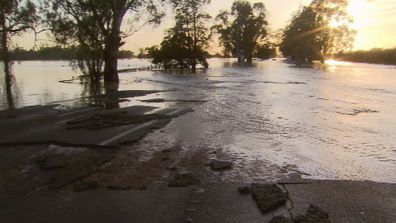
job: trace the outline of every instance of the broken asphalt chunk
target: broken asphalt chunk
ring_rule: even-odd
[[[287,193],[282,190],[278,185],[274,184],[252,184],[251,188],[252,194],[253,197],[262,213],[268,213],[268,212],[276,209],[281,206],[282,206],[287,203],[288,198]]]

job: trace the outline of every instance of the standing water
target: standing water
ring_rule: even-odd
[[[275,180],[290,172],[296,172],[313,179],[336,179],[369,180],[396,183],[396,139],[394,135],[396,128],[396,68],[389,66],[328,61],[326,68],[297,68],[282,61],[257,61],[251,66],[235,66],[232,61],[220,59],[210,59],[211,70],[197,74],[173,74],[148,71],[124,73],[120,74],[121,82],[119,90],[139,89],[150,90],[172,90],[163,93],[137,98],[132,98],[127,102],[123,102],[121,106],[129,106],[137,104],[145,104],[142,99],[158,98],[203,100],[207,102],[193,106],[195,111],[176,119],[167,126],[164,131],[158,131],[149,135],[136,146],[147,151],[166,145],[177,146],[186,151],[199,151],[203,148],[215,150],[221,148],[235,164],[233,170],[221,176],[224,181],[239,181],[244,179],[267,180]],[[14,64],[14,103],[17,108],[38,104],[61,102],[71,106],[81,105],[89,94],[84,86],[77,82],[63,83],[58,81],[71,79],[79,75],[68,67],[68,62],[35,62],[27,61]],[[120,68],[150,66],[149,60],[121,60]],[[5,110],[8,106],[3,86],[1,90],[0,108]],[[171,102],[148,104],[152,106],[171,106]]]

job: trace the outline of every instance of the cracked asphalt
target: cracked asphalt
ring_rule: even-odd
[[[57,194],[53,196],[33,196],[14,198],[4,197],[0,202],[0,217],[3,223],[30,222],[34,223],[65,222],[116,222],[120,223],[127,222],[140,222],[149,223],[159,222],[163,223],[186,222],[213,223],[217,222],[238,223],[242,222],[257,223],[268,222],[275,216],[282,215],[286,217],[291,217],[304,214],[311,204],[319,207],[329,214],[332,223],[371,223],[375,222],[388,223],[394,223],[396,218],[396,200],[393,196],[396,192],[396,186],[391,184],[385,184],[370,182],[336,181],[311,181],[309,182],[291,182],[282,184],[289,194],[289,203],[266,214],[261,213],[253,199],[249,194],[245,195],[238,192],[238,187],[247,184],[229,183],[216,183],[199,185],[185,188],[169,188],[162,190],[153,190],[147,191],[137,190],[104,192],[96,191],[68,194]]]

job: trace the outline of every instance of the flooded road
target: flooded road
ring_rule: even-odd
[[[141,89],[146,90],[169,90],[164,92],[130,99],[121,103],[121,107],[136,105],[149,105],[161,108],[186,103],[193,105],[194,111],[175,119],[166,128],[151,133],[135,145],[128,145],[124,148],[138,152],[140,161],[150,160],[156,153],[165,149],[172,149],[178,152],[172,159],[172,165],[197,173],[208,181],[244,182],[257,181],[274,181],[296,174],[315,179],[335,179],[368,180],[396,183],[396,139],[394,135],[396,128],[396,68],[389,66],[334,62],[328,62],[326,69],[318,68],[297,68],[282,61],[255,61],[254,66],[242,67],[233,65],[232,61],[211,58],[209,71],[197,74],[169,74],[147,71],[120,74],[121,82],[119,90]],[[82,84],[74,83],[60,83],[59,80],[66,80],[78,75],[69,68],[67,62],[23,62],[14,66],[15,77],[14,100],[18,107],[62,101],[65,106],[76,106],[87,102],[83,97],[89,95]],[[231,170],[224,172],[212,172],[201,165],[211,158],[232,160],[234,165]],[[121,68],[149,66],[149,61],[132,60],[121,62]],[[7,104],[2,87],[0,108],[7,109]],[[129,161],[124,160],[127,167]]]

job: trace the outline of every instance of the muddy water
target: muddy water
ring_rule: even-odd
[[[120,90],[139,89],[172,90],[165,92],[138,98],[132,98],[126,102],[122,102],[121,106],[140,104],[162,107],[171,106],[193,106],[195,111],[174,120],[164,129],[150,134],[137,144],[129,147],[141,152],[141,161],[150,159],[154,153],[167,148],[177,150],[177,154],[171,164],[181,168],[194,171],[209,180],[235,181],[274,180],[280,179],[296,173],[305,177],[317,179],[339,179],[370,180],[396,183],[396,139],[394,135],[396,128],[396,68],[388,66],[349,63],[329,62],[326,68],[296,68],[281,61],[256,61],[254,66],[242,67],[233,65],[232,61],[212,59],[210,71],[197,74],[171,74],[147,72],[126,73],[121,75]],[[69,79],[77,74],[72,72],[64,62],[25,62],[15,65],[15,101],[18,107],[36,104],[45,104],[55,101],[71,100],[68,107],[85,102],[79,98],[84,97],[84,86],[75,83],[71,84],[58,83],[59,79]],[[233,169],[225,172],[212,172],[202,165],[210,158],[231,159],[234,163]],[[123,68],[149,65],[147,61],[122,61]],[[159,103],[145,103],[140,100],[162,98],[171,101]],[[7,100],[1,99],[0,106],[5,110]],[[201,104],[193,101],[207,101]]]

